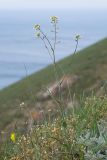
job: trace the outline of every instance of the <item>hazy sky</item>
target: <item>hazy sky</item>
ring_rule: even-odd
[[[97,9],[103,9],[107,8],[107,0],[0,0],[0,9],[10,9],[12,8],[17,9],[21,8],[19,9],[34,8],[61,8],[59,9],[66,8],[64,9],[71,8],[75,8],[73,9],[77,8],[77,9],[79,8],[92,9],[90,8],[95,9],[99,8]]]

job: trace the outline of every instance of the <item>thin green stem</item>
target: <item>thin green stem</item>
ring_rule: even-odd
[[[52,51],[54,51],[53,47],[49,39],[46,35],[47,34],[43,34],[45,33],[40,29],[40,32],[44,37],[47,41],[50,46]]]
[[[77,38],[76,42],[76,46],[74,52],[74,54],[76,54],[78,46],[79,41],[78,40]]]

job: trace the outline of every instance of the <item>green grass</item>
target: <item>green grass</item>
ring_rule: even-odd
[[[81,94],[85,91],[89,90],[94,84],[104,82],[107,78],[107,73],[106,75],[107,67],[107,39],[105,39],[81,51],[74,55],[71,55],[58,62],[62,69],[64,70],[65,74],[76,74],[80,76],[81,77],[79,81],[72,89],[72,93]],[[17,109],[20,103],[24,101],[27,105],[31,107],[35,104],[37,99],[36,94],[45,86],[54,81],[55,81],[54,76],[53,66],[51,65],[47,67],[36,73],[35,73],[20,81],[0,91],[0,127],[1,129],[8,124],[18,117]],[[60,74],[60,70],[59,72],[59,76],[63,76]]]

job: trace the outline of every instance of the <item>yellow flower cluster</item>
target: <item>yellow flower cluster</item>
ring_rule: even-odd
[[[16,139],[16,136],[14,132],[12,132],[10,136],[11,141],[15,143]]]
[[[57,23],[58,21],[58,17],[54,16],[53,16],[49,19],[51,19],[51,23]]]
[[[40,26],[41,25],[37,24],[33,27],[37,30],[40,30]]]

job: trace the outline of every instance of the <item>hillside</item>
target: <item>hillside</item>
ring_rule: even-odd
[[[107,39],[105,39],[81,51],[74,55],[71,55],[58,62],[58,63],[64,71],[65,74],[69,74],[69,75],[73,74],[77,75],[81,78],[80,79],[72,88],[71,92],[72,92],[73,95],[74,93],[78,95],[83,94],[83,90],[87,93],[91,90],[95,89],[95,91],[98,86],[101,86],[106,82],[107,78]],[[49,85],[50,83],[55,81],[54,76],[53,66],[51,65],[46,68],[36,73],[35,73],[28,77],[4,89],[0,91],[0,130],[7,126],[9,124],[14,122],[12,121],[22,120],[23,116],[22,112],[19,111],[19,107],[22,102],[26,103],[27,108],[36,108],[37,98],[37,93],[45,86]],[[59,72],[59,76],[61,77],[62,75],[60,71]]]

